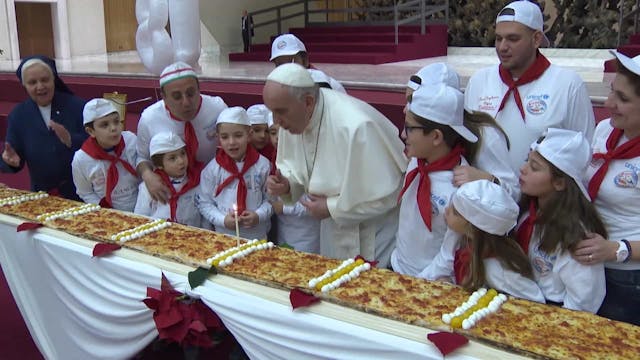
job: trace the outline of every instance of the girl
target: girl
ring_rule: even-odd
[[[591,202],[587,191],[582,183],[585,171],[590,159],[590,148],[587,141],[581,133],[569,130],[550,128],[544,137],[531,145],[531,150],[525,164],[521,169],[520,181],[522,196],[520,207],[522,214],[518,231],[518,240],[523,249],[528,255],[533,266],[535,278],[548,302],[559,304],[566,308],[593,312],[597,311],[605,296],[605,282],[603,264],[583,265],[572,258],[570,251],[590,232],[606,235],[606,231],[602,222]]]
[[[514,238],[508,234],[516,224],[518,216],[518,206],[508,193],[497,184],[484,180],[477,180],[463,184],[454,194],[445,212],[445,220],[450,229],[461,235],[456,245],[452,246],[443,245],[443,251],[449,251],[448,257],[455,256],[449,274],[453,273],[456,283],[469,290],[475,290],[484,286],[489,286],[518,297],[540,302],[545,302],[544,296],[534,280],[531,265],[528,259]],[[456,248],[455,253],[450,250]]]

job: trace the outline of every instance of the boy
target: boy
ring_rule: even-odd
[[[213,224],[218,232],[227,234],[235,235],[235,223],[234,206],[236,206],[240,231],[240,236],[249,239],[265,239],[270,226],[270,219],[273,210],[267,199],[265,183],[270,171],[270,163],[265,157],[261,156],[253,146],[249,146],[249,141],[251,127],[247,113],[242,107],[232,107],[222,111],[217,120],[217,131],[222,151],[218,151],[215,158],[202,170],[198,207],[202,215]]]
[[[262,155],[272,162],[275,162],[275,156],[276,150],[270,140],[267,117],[270,111],[262,104],[256,104],[249,107],[246,112],[248,116],[251,127],[250,138],[251,145]]]
[[[138,198],[135,209],[135,213],[161,219],[165,219],[187,225],[206,228],[210,227],[202,218],[196,206],[196,195],[199,190],[200,175],[197,168],[189,163],[185,142],[179,136],[171,132],[162,132],[153,136],[149,145],[151,160],[155,168],[154,172],[159,175],[163,183],[170,190],[171,196],[166,204],[152,199],[144,183],[140,184]]]
[[[405,140],[407,156],[412,158],[408,168],[403,189],[400,193],[401,204],[396,246],[391,256],[391,263],[394,271],[404,274],[434,280],[441,267],[451,267],[452,256],[442,256],[440,262],[433,261],[443,245],[456,244],[457,234],[447,228],[444,217],[444,211],[456,188],[453,184],[453,169],[458,165],[469,165],[463,155],[465,142],[475,143],[479,139],[463,125],[463,96],[460,91],[444,84],[430,86],[422,86],[414,92],[405,117],[405,126],[401,136]]]
[[[320,250],[320,220],[309,215],[307,210],[299,201],[292,205],[284,205],[281,199],[271,200],[274,211],[277,216],[277,243],[281,244],[285,243],[291,246],[296,250],[306,252],[319,254]],[[269,136],[273,145],[277,150],[279,125],[274,123],[272,114],[270,111],[267,116],[269,131]]]
[[[112,208],[125,211],[133,211],[138,193],[138,185],[140,181],[135,170],[137,156],[136,149],[136,135],[128,131],[122,131],[122,125],[115,105],[109,99],[95,98],[86,104],[83,111],[83,123],[86,131],[90,136],[76,152],[72,161],[72,174],[78,196],[87,203],[94,203],[107,208]]]

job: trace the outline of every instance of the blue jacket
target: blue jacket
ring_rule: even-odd
[[[83,99],[65,92],[55,91],[51,106],[51,119],[63,125],[71,134],[72,144],[70,149],[60,141],[54,131],[47,128],[37,105],[33,100],[28,99],[16,106],[9,115],[6,142],[10,143],[21,159],[20,166],[16,168],[9,166],[0,157],[0,172],[16,172],[22,169],[26,162],[28,166],[31,182],[31,191],[47,191],[57,188],[62,197],[76,200],[80,200],[76,193],[75,187],[72,179],[71,163],[75,151],[79,149],[87,137],[83,124],[83,110],[85,103]]]

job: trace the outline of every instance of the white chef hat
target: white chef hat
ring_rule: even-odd
[[[97,119],[103,117],[112,113],[118,113],[114,103],[110,100],[102,98],[94,98],[85,104],[83,111],[83,126],[91,123]]]
[[[246,111],[251,125],[267,124],[267,120],[266,116],[269,111],[267,107],[263,104],[256,104],[249,107]]]
[[[616,57],[621,63],[625,68],[637,75],[640,76],[640,55],[631,58],[615,50],[610,50],[610,53]]]
[[[312,87],[316,85],[310,73],[303,67],[296,63],[287,63],[277,67],[267,76],[267,80],[294,87]]]
[[[182,61],[178,61],[166,67],[162,72],[160,76],[159,82],[161,88],[173,81],[187,77],[197,78],[197,75],[193,68],[188,64]]]
[[[440,84],[433,87],[421,86],[413,93],[411,102],[408,106],[410,111],[414,114],[428,120],[441,124],[449,126],[469,142],[476,142],[478,139],[471,131],[464,126],[463,121],[464,111],[463,96],[460,91],[444,84]]]
[[[275,125],[274,124],[273,114],[270,110],[267,114],[267,123],[269,128],[270,128]]]
[[[172,132],[160,132],[152,137],[149,145],[150,155],[162,154],[174,151],[182,148],[186,146],[185,143],[180,136]]]
[[[523,0],[514,1],[505,6],[499,13],[496,19],[496,24],[501,22],[512,21],[520,23],[530,28],[531,29],[540,31],[543,35],[543,41],[541,45],[546,47],[550,44],[549,40],[544,33],[543,28],[543,17],[542,12],[539,6],[531,1]]]
[[[422,85],[426,85],[433,86],[439,84],[444,84],[456,89],[460,89],[460,83],[459,76],[455,70],[447,64],[442,62],[430,64],[422,68],[414,75],[410,79],[407,84],[408,87],[415,91]]]
[[[553,128],[549,128],[541,142],[536,141],[531,144],[530,149],[537,152],[544,158],[556,167],[573,179],[586,198],[590,200],[588,192],[583,182],[585,179],[585,172],[591,160],[591,149],[589,143],[582,133],[565,129]]]
[[[250,126],[250,121],[247,112],[244,108],[239,106],[234,107],[226,108],[219,114],[216,124],[218,125],[222,123],[226,123],[243,125]]]
[[[283,34],[274,39],[272,44],[270,61],[272,61],[276,58],[282,56],[288,56],[295,55],[302,51],[307,52],[306,48],[303,42],[293,34]]]
[[[499,185],[487,180],[476,180],[461,185],[453,195],[451,202],[458,213],[473,225],[486,232],[496,235],[506,235],[517,223],[519,208],[517,204],[509,194]]]

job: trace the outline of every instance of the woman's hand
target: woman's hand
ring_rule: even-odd
[[[10,144],[11,143],[6,142],[5,144],[5,148],[2,154],[2,158],[5,163],[12,167],[19,167],[21,159],[20,157],[15,151]]]
[[[469,182],[481,179],[486,179],[491,180],[492,178],[491,174],[483,171],[472,166],[460,165],[462,166],[456,166],[453,170],[453,184],[457,187]]]
[[[574,259],[584,265],[591,265],[603,262],[612,261],[616,261],[616,252],[619,245],[617,242],[608,240],[604,238],[599,234],[587,232],[586,234],[586,238],[577,244],[572,254]]]
[[[54,131],[56,135],[63,144],[70,148],[72,144],[71,137],[71,136],[68,130],[62,125],[58,123],[53,120],[50,120],[49,124],[50,128]]]

